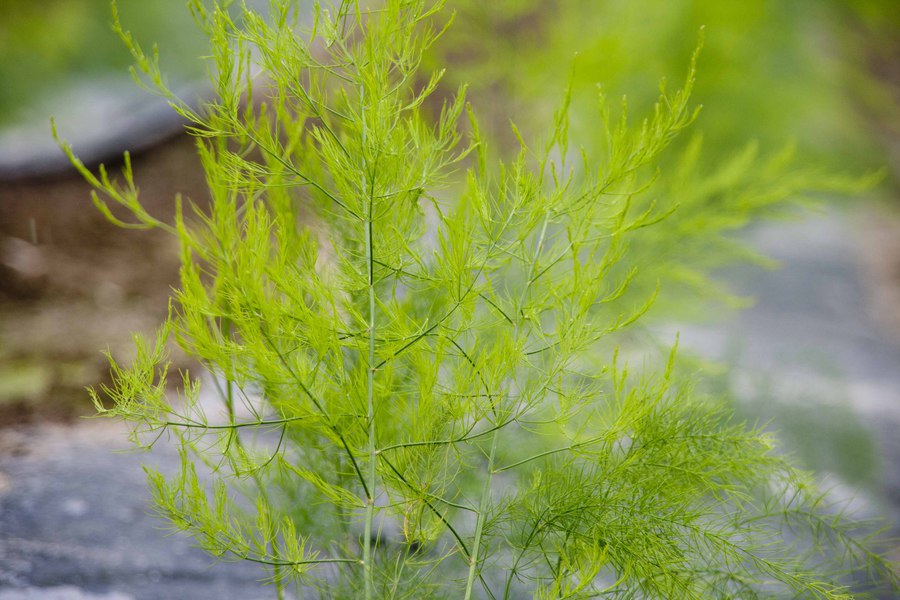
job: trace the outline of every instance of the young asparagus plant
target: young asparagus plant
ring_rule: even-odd
[[[693,65],[683,88],[662,94],[652,114],[635,128],[601,110],[591,135],[605,135],[607,151],[601,160],[569,149],[567,100],[556,114],[546,143],[530,145],[519,135],[520,151],[511,161],[492,166],[463,89],[440,101],[440,73],[421,73],[422,55],[442,34],[434,25],[442,0],[347,1],[306,11],[285,0],[274,0],[268,15],[192,0],[191,7],[210,39],[215,99],[196,109],[167,90],[156,62],[117,24],[141,71],[188,121],[209,183],[211,205],[165,222],[142,209],[126,154],[122,180],[89,172],[64,143],[71,160],[95,187],[94,202],[111,218],[122,206],[132,214],[127,226],[166,229],[181,242],[182,269],[169,316],[154,341],[137,336],[137,356],[128,367],[112,360],[114,384],[93,392],[100,414],[124,418],[139,446],[151,446],[166,434],[181,448],[182,470],[173,479],[148,469],[150,486],[161,514],[217,558],[254,561],[266,569],[277,594],[333,598],[603,598],[850,597],[840,582],[848,570],[862,570],[897,587],[896,572],[869,547],[857,524],[829,510],[808,479],[774,453],[769,435],[731,421],[723,404],[698,394],[670,357],[657,374],[650,366],[635,375],[618,356],[617,340],[637,323],[657,295],[653,285],[630,289],[649,253],[631,254],[631,243],[643,230],[664,230],[674,210],[652,172],[659,155],[696,114],[689,104]],[[179,399],[167,393],[167,343],[173,339],[208,371],[222,409],[201,400],[200,380],[185,373]],[[678,235],[719,235],[699,228]]]

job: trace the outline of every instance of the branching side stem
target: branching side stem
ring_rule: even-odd
[[[492,436],[491,445],[487,466],[487,470],[479,508],[472,550],[469,556],[469,568],[465,596],[465,600],[471,600],[476,575],[478,571],[479,555],[485,519],[491,505],[492,487],[495,457],[498,444],[498,434],[495,430]]]

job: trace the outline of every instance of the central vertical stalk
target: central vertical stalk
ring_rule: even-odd
[[[375,294],[372,267],[372,225],[370,212],[366,225],[366,236],[367,256],[369,263],[369,343],[367,385],[368,454],[369,455],[368,486],[369,491],[366,509],[364,549],[364,559],[366,599],[371,600],[373,593],[373,549],[372,528],[374,519],[376,475],[376,459],[374,399],[375,357]]]
[[[368,492],[366,500],[366,507],[363,555],[365,590],[365,600],[372,600],[374,593],[374,551],[372,534],[375,510],[376,466],[376,437],[374,399],[375,359],[375,306],[373,239],[373,212],[374,196],[367,192],[368,186],[366,155],[365,88],[360,84],[360,97],[362,128],[362,192],[368,199],[366,208],[365,231],[369,314],[368,326],[367,398],[368,451]]]

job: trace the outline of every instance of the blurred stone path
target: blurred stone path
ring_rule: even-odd
[[[705,355],[724,360],[735,366],[737,394],[743,396],[744,414],[766,423],[771,417],[789,440],[794,435],[806,448],[789,448],[792,454],[811,453],[816,469],[837,477],[836,483],[845,484],[846,477],[859,477],[855,483],[868,495],[869,508],[891,519],[895,530],[900,529],[900,330],[896,328],[900,305],[880,307],[891,312],[876,312],[879,283],[867,277],[866,263],[874,259],[891,262],[896,280],[887,284],[900,287],[900,254],[883,255],[888,250],[878,243],[871,215],[833,209],[799,222],[762,226],[749,236],[753,245],[782,264],[778,270],[740,269],[729,277],[740,292],[756,299],[755,305],[722,324],[680,327],[682,344]],[[896,215],[886,232],[900,240],[900,221]],[[864,443],[873,445],[875,464],[866,464]],[[764,406],[748,406],[756,401]]]
[[[193,547],[185,535],[170,535],[163,527],[163,522],[151,514],[141,463],[172,471],[178,460],[175,452],[161,444],[152,454],[114,451],[129,448],[122,427],[112,421],[91,419],[78,422],[73,426],[55,425],[37,426],[20,431],[0,429],[0,600],[128,600],[253,599],[274,598],[274,594],[257,581],[264,573],[250,564],[215,564],[207,555]]]
[[[274,592],[257,581],[263,573],[249,564],[215,564],[181,535],[166,537],[161,522],[150,514],[141,463],[172,469],[177,458],[162,446],[152,454],[112,452],[129,447],[120,426],[104,420],[83,420],[71,426],[45,425],[19,430],[0,430],[0,600],[152,600],[189,599],[250,600],[274,597]],[[825,407],[840,403],[835,424],[820,424],[815,442],[829,444],[828,428],[856,418],[865,430],[874,432],[881,465],[869,487],[875,509],[887,513],[896,525],[900,518],[900,340],[872,317],[855,250],[867,239],[854,220],[833,212],[798,224],[766,226],[752,236],[768,254],[784,262],[782,270],[772,272],[750,271],[734,273],[736,284],[758,300],[755,306],[726,323],[682,328],[682,343],[712,357],[734,359],[741,375],[748,383],[770,382],[771,395],[801,398],[796,405],[788,403],[800,425],[818,418]]]

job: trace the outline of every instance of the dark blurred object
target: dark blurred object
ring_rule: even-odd
[[[845,72],[846,88],[853,98],[859,111],[867,118],[871,135],[881,144],[890,163],[894,187],[900,189],[900,4],[895,0],[832,0],[837,23],[835,29],[843,33],[840,37],[842,53],[845,57]]]
[[[107,347],[118,356],[129,356],[131,331],[152,332],[166,315],[170,287],[177,281],[178,245],[164,232],[122,230],[108,222],[91,204],[88,185],[76,174],[49,178],[0,181],[0,426],[40,419],[65,419],[92,412],[84,387],[108,380],[108,364],[101,351]],[[208,194],[191,138],[183,134],[134,157],[135,174],[146,207],[162,219],[171,220],[176,192],[202,204]]]
[[[110,0],[6,0],[0,3],[0,216],[0,425],[43,419],[64,419],[91,412],[85,387],[108,379],[108,364],[101,351],[106,347],[120,356],[130,353],[130,331],[152,331],[165,316],[170,288],[177,278],[177,245],[158,231],[131,232],[113,226],[91,205],[88,185],[77,175],[51,135],[50,116],[54,116],[60,134],[92,169],[104,161],[114,173],[125,149],[133,154],[137,181],[147,208],[166,221],[172,218],[176,192],[203,203],[207,192],[192,143],[183,133],[183,121],[164,99],[139,88],[127,71],[133,59],[113,29]],[[157,40],[164,49],[160,61],[187,102],[194,102],[202,93],[204,37],[196,27],[183,0],[117,0],[121,22],[148,51]]]

